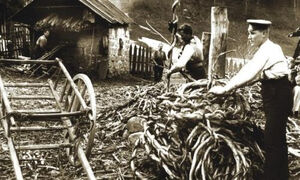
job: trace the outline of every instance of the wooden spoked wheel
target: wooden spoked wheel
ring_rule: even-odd
[[[76,84],[77,88],[87,107],[85,110],[79,99],[75,94],[74,89],[71,88],[69,84],[67,87],[65,97],[66,97],[64,109],[69,112],[82,111],[87,111],[86,115],[79,117],[70,118],[70,123],[68,124],[73,126],[73,133],[75,137],[73,138],[69,135],[66,141],[74,141],[75,149],[80,145],[85,152],[87,158],[89,158],[94,143],[94,139],[96,126],[96,101],[94,89],[92,84],[88,76],[84,74],[77,74],[73,79],[74,83]],[[67,151],[68,156],[73,156],[69,147]]]

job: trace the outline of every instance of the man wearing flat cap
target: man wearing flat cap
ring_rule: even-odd
[[[261,83],[261,92],[263,100],[263,108],[266,119],[264,140],[265,150],[265,159],[263,180],[288,180],[288,156],[286,140],[286,127],[288,116],[291,112],[293,100],[292,97],[292,87],[290,82],[288,79],[289,70],[287,61],[280,46],[269,40],[269,33],[271,22],[266,20],[248,19],[248,38],[250,45],[258,48],[253,57],[235,76],[231,78],[225,86],[216,86],[211,88],[209,92],[219,95],[224,94],[247,84],[256,82],[259,80]]]
[[[180,26],[178,30],[177,37],[179,39],[179,43],[181,43],[181,51],[179,54],[178,61],[172,65],[170,69],[167,74],[168,78],[172,74],[178,72],[182,72],[188,80],[196,80],[206,78],[206,75],[205,70],[203,66],[203,54],[202,49],[203,46],[201,41],[198,37],[193,35],[193,31],[191,26],[189,24],[185,23]]]

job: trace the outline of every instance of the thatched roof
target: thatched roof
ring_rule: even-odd
[[[81,11],[84,9],[88,9],[96,15],[96,16],[109,24],[116,25],[128,25],[134,21],[109,1],[110,0],[34,0],[27,5],[13,16],[12,15],[12,20],[23,23],[35,25],[35,24],[39,25],[43,25],[47,22],[51,22],[51,24],[57,21],[71,21],[75,28],[75,26],[80,26],[84,24],[84,22],[80,21],[80,17],[74,21],[73,15],[78,15],[77,11]],[[68,14],[68,17],[62,17],[61,14],[65,15]],[[54,13],[59,14],[59,16],[51,15]]]
[[[63,31],[67,31],[78,32],[88,28],[89,26],[90,28],[90,23],[89,21],[85,21],[81,18],[80,18],[73,16],[72,17],[68,16],[69,17],[65,16],[66,17],[53,13],[48,16],[36,22],[34,26],[34,29],[39,30],[43,29],[46,27],[52,29],[58,29]]]
[[[115,24],[117,23],[122,24],[128,24],[133,23],[133,20],[129,17],[122,11],[113,4],[108,0],[78,0],[82,3],[88,7],[92,10],[97,14],[106,20],[110,23]]]

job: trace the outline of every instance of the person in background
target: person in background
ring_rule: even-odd
[[[298,116],[299,118],[300,104],[300,69],[299,65],[295,67],[299,70],[297,70],[297,74],[295,78],[295,85],[293,89],[293,95],[294,93],[293,100],[293,106],[292,110],[293,112],[293,116],[297,118]]]
[[[34,50],[33,58],[36,59],[40,58],[41,57],[47,52],[47,48],[48,38],[50,35],[50,30],[46,29],[45,31],[44,29],[43,35],[42,35],[37,39]]]
[[[189,80],[197,80],[206,78],[206,74],[205,70],[203,66],[203,46],[201,41],[198,37],[193,35],[193,31],[191,26],[190,25],[185,23],[180,26],[178,30],[177,36],[181,45],[181,51],[179,55],[178,59],[171,67],[167,74],[168,79],[173,73],[180,72],[182,72],[187,75],[191,77]]]
[[[288,180],[288,155],[286,139],[286,131],[288,116],[291,114],[293,99],[291,82],[288,79],[289,69],[287,61],[280,46],[269,40],[269,33],[271,22],[266,20],[248,19],[248,39],[253,47],[259,47],[250,61],[233,77],[229,81],[225,86],[215,86],[210,89],[209,92],[219,95],[225,94],[248,83],[255,82],[258,80],[261,82],[262,86],[261,92],[263,101],[263,109],[266,119],[264,134],[265,158],[263,180]]]
[[[164,66],[166,58],[166,54],[165,53],[162,49],[163,49],[163,45],[161,42],[158,46],[158,50],[154,52],[152,58],[153,56],[154,68],[153,66],[154,74],[154,80],[155,82],[159,82],[162,78]]]

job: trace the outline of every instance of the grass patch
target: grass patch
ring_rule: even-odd
[[[181,5],[177,10],[177,14],[179,18],[179,24],[186,22],[191,24],[194,30],[194,34],[201,38],[203,32],[210,32],[210,24],[211,6],[225,6],[228,10],[228,18],[230,22],[229,26],[227,50],[238,49],[239,53],[232,53],[227,56],[238,57],[246,53],[247,33],[247,28],[246,19],[255,18],[269,19],[273,22],[271,32],[270,39],[280,45],[286,55],[292,56],[294,52],[298,39],[299,38],[288,38],[287,35],[299,25],[298,22],[300,18],[300,12],[297,20],[297,11],[294,11],[292,4],[282,4],[278,3],[266,4],[262,3],[258,4],[252,0],[248,0],[247,7],[245,1],[238,2],[235,0],[211,1],[198,0],[187,0],[181,1]],[[146,20],[151,24],[162,34],[168,39],[171,40],[171,35],[167,28],[168,21],[172,19],[172,14],[171,7],[173,1],[143,0],[134,2],[129,14],[138,24],[146,26]],[[131,38],[135,40],[141,37],[147,37],[159,40],[163,40],[158,36],[141,29],[137,25],[132,26]]]

